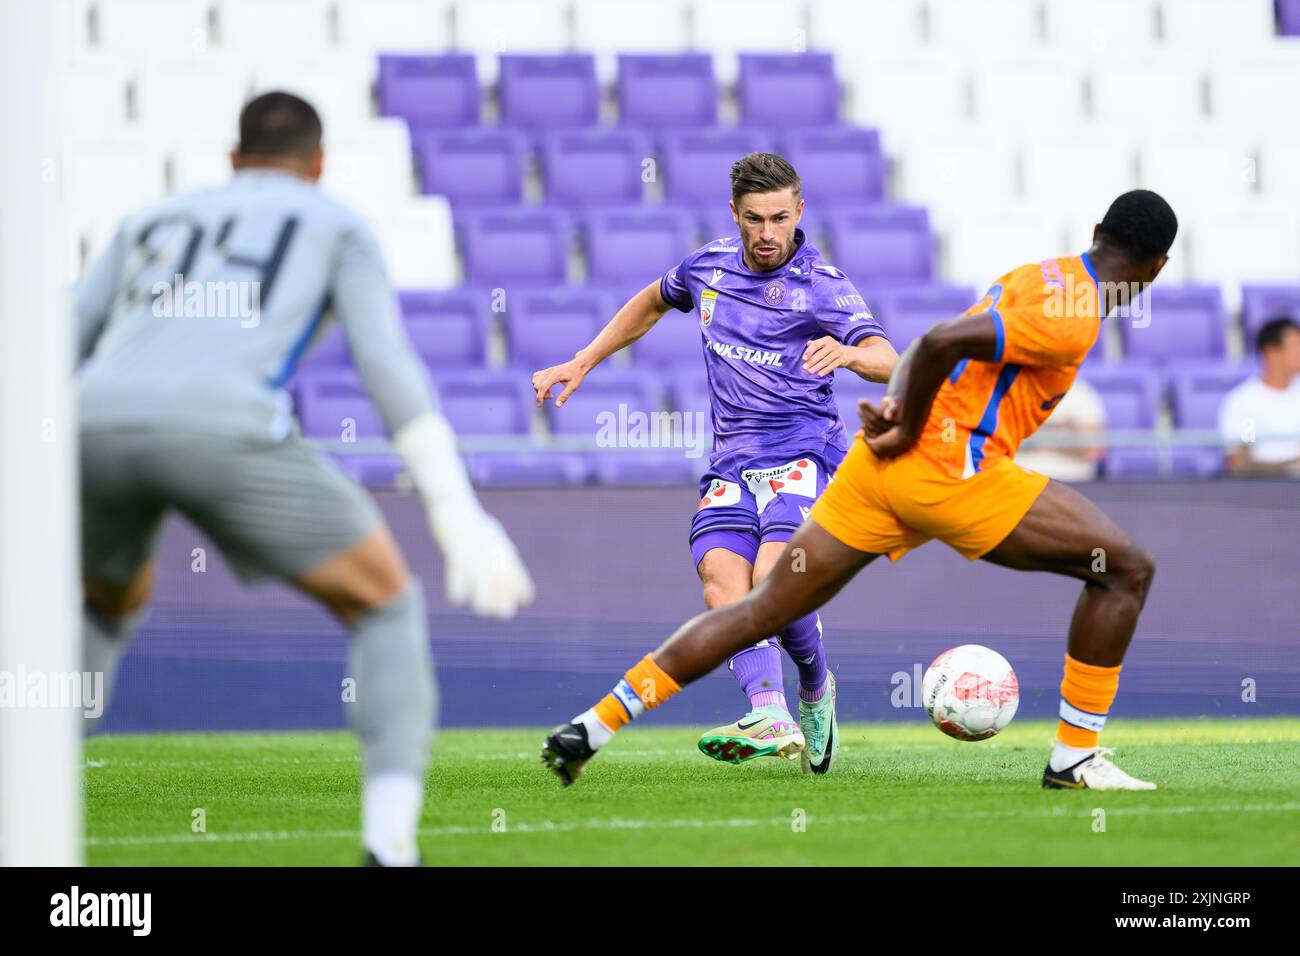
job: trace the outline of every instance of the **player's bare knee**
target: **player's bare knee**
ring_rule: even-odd
[[[707,608],[711,609],[734,604],[745,596],[747,589],[734,583],[716,579],[709,579],[704,581],[703,590],[704,601]]]
[[[1144,600],[1148,592],[1155,573],[1155,559],[1149,550],[1134,542],[1128,542],[1113,559],[1110,571],[1111,580],[1118,586],[1135,594],[1140,600]]]

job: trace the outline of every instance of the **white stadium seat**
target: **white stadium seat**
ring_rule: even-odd
[[[1227,47],[1256,48],[1269,44],[1275,35],[1273,0],[1168,0],[1161,0],[1160,7],[1163,40],[1170,47],[1209,46],[1221,50]]]
[[[972,284],[978,291],[986,289],[1008,271],[1026,263],[1037,262],[1049,257],[1082,252],[1086,246],[1077,249],[1066,241],[1066,232],[1062,217],[1057,212],[1034,206],[999,204],[980,210],[971,209],[950,220],[940,233],[940,255],[942,276],[946,281]]]
[[[1190,223],[1191,273],[1196,282],[1222,283],[1226,307],[1233,312],[1241,305],[1240,286],[1245,283],[1293,282],[1300,273],[1300,227],[1292,211],[1280,211],[1275,206],[1249,204],[1215,213],[1193,214]]]
[[[1204,71],[1198,61],[1173,56],[1147,57],[1121,62],[1096,61],[1092,64],[1089,84],[1093,117],[1101,124],[1115,124],[1126,133],[1150,126],[1163,127],[1183,126],[1204,118]]]
[[[976,121],[982,125],[1018,124],[1030,128],[1043,125],[1077,121],[1084,113],[1084,78],[1079,69],[1067,61],[1038,59],[999,59],[987,62],[980,61],[971,73],[972,110]]]
[[[559,53],[571,50],[568,4],[562,0],[457,0],[454,10],[454,45],[456,50],[477,54],[479,77],[485,83],[494,83],[497,76],[499,54]]]
[[[72,221],[84,224],[96,250],[111,236],[122,218],[144,206],[162,200],[166,191],[166,159],[162,146],[144,136],[124,136],[109,142],[86,142],[73,139],[65,143],[63,165],[63,197]]]
[[[1049,206],[1065,202],[1086,210],[1098,220],[1109,203],[1121,193],[1137,187],[1136,145],[1104,137],[1103,131],[1088,126],[1075,129],[1072,139],[1067,133],[1051,137],[1028,136],[1022,141],[1021,164],[1024,194],[1029,201]]]
[[[861,3],[854,0],[812,0],[809,4],[809,50],[834,51],[841,69],[853,59],[871,59],[880,54],[896,54],[918,46],[923,42],[923,18],[920,0],[877,0],[871,3]]]
[[[340,47],[349,53],[372,59],[382,53],[414,53],[429,54],[443,52],[451,47],[452,37],[450,0],[337,0],[337,36]]]
[[[1083,54],[1100,58],[1119,52],[1130,52],[1136,47],[1148,48],[1155,42],[1157,33],[1157,15],[1154,0],[1090,0],[1079,2],[1054,0],[1044,4],[1046,38],[1050,45],[1074,55]]]
[[[689,35],[686,0],[665,0],[653,3],[631,2],[611,2],[607,0],[575,0],[574,9],[574,49],[596,54],[598,75],[601,83],[610,83],[616,78],[616,55],[620,53],[675,53],[689,47]]]
[[[1000,56],[1003,51],[1038,47],[1042,41],[1040,5],[1037,0],[929,0],[927,5],[929,41],[936,46],[974,52],[995,49]]]
[[[169,165],[169,183],[171,192],[180,193],[220,185],[229,180],[233,172],[229,156],[234,140],[190,138],[177,145],[171,153]]]
[[[1175,211],[1196,209],[1206,203],[1239,201],[1247,203],[1255,192],[1256,159],[1250,145],[1243,143],[1236,144],[1219,139],[1189,139],[1173,140],[1161,137],[1139,147],[1139,175],[1142,186],[1160,193],[1173,205]]]
[[[896,144],[912,131],[929,131],[956,123],[964,123],[969,115],[969,86],[967,73],[963,65],[947,57],[926,56],[922,57],[862,57],[838,64],[841,74],[847,82],[847,113],[853,123],[881,128],[885,150],[892,152]]]
[[[106,53],[128,59],[135,64],[186,61],[207,51],[210,41],[208,14],[209,4],[203,0],[112,0],[91,5],[97,32],[99,49]]]
[[[790,53],[803,52],[809,50],[806,23],[801,5],[784,0],[694,0],[692,7],[692,49],[712,53],[719,82],[729,84],[734,82],[738,74],[737,53]]]
[[[397,289],[439,289],[452,287],[456,280],[456,263],[451,210],[444,197],[424,196],[395,203],[367,206],[358,204],[353,207],[368,219],[379,237],[387,263],[390,280]]]
[[[334,135],[326,133],[324,170],[321,186],[329,194],[350,205],[376,205],[404,200],[415,195],[413,164],[409,133],[405,122],[399,119],[377,119],[366,126],[350,129]]]
[[[1300,113],[1300,49],[1288,55],[1272,51],[1267,55],[1217,62],[1210,69],[1209,90],[1210,111],[1215,117],[1236,122],[1248,122],[1263,130],[1294,124]]]
[[[83,58],[64,74],[65,87],[63,100],[65,129],[86,140],[108,140],[123,129],[128,120],[128,84],[127,73],[121,62]]]
[[[1300,198],[1300,140],[1293,142],[1266,142],[1261,146],[1259,156],[1259,188],[1265,197],[1290,201],[1294,205]]]
[[[1003,139],[979,136],[977,130],[956,135],[941,129],[932,138],[919,136],[902,144],[897,155],[894,198],[903,202],[928,205],[933,220],[940,224],[949,216],[958,216],[971,207],[1013,202],[1020,193],[1019,169],[1015,147]]]
[[[329,0],[218,0],[216,5],[217,39],[224,50],[261,62],[290,61],[305,61],[313,59],[332,46]]]
[[[249,94],[251,85],[251,67],[246,61],[214,56],[184,64],[164,65],[140,70],[135,77],[137,121],[142,131],[171,142],[198,133],[211,137],[228,136],[234,141],[238,123],[238,114]]]

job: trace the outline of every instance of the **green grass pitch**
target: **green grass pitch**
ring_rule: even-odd
[[[457,730],[439,733],[421,828],[423,858],[428,865],[778,865],[1295,865],[1300,862],[1300,718],[1116,722],[1104,737],[1122,768],[1160,785],[1154,793],[1043,792],[1039,781],[1053,727],[1046,722],[1019,721],[994,740],[977,743],[949,741],[927,723],[843,725],[840,761],[827,777],[805,776],[797,762],[765,758],[738,766],[718,764],[695,751],[698,728],[638,726],[618,735],[573,787],[564,789],[536,760],[543,729]],[[88,741],[86,757],[87,862],[92,865],[354,865],[359,862],[359,768],[354,741],[345,733],[106,736]]]

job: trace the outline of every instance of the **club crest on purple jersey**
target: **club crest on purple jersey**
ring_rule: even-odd
[[[767,284],[764,289],[764,297],[766,302],[770,305],[775,307],[781,303],[785,297],[785,285],[781,280],[777,279]]]

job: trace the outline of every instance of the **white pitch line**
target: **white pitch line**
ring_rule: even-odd
[[[617,818],[576,822],[507,823],[506,834],[568,833],[589,830],[637,830],[741,828],[771,826],[790,827],[791,817],[641,820]],[[166,835],[86,838],[85,846],[100,847],[247,842],[278,842],[304,840],[360,839],[359,830],[332,830],[328,831],[271,831],[221,834],[170,834]],[[825,817],[808,816],[804,822],[809,825],[858,824],[980,819],[1069,818],[1089,819],[1092,812],[1060,807],[1047,812],[975,811],[946,814],[912,814],[840,815]],[[1255,804],[1216,806],[1123,807],[1106,808],[1107,815],[1158,815],[1204,813],[1271,813],[1300,811],[1300,801],[1277,804]],[[491,823],[478,826],[454,826],[422,828],[418,834],[428,837],[483,835],[492,833]]]

